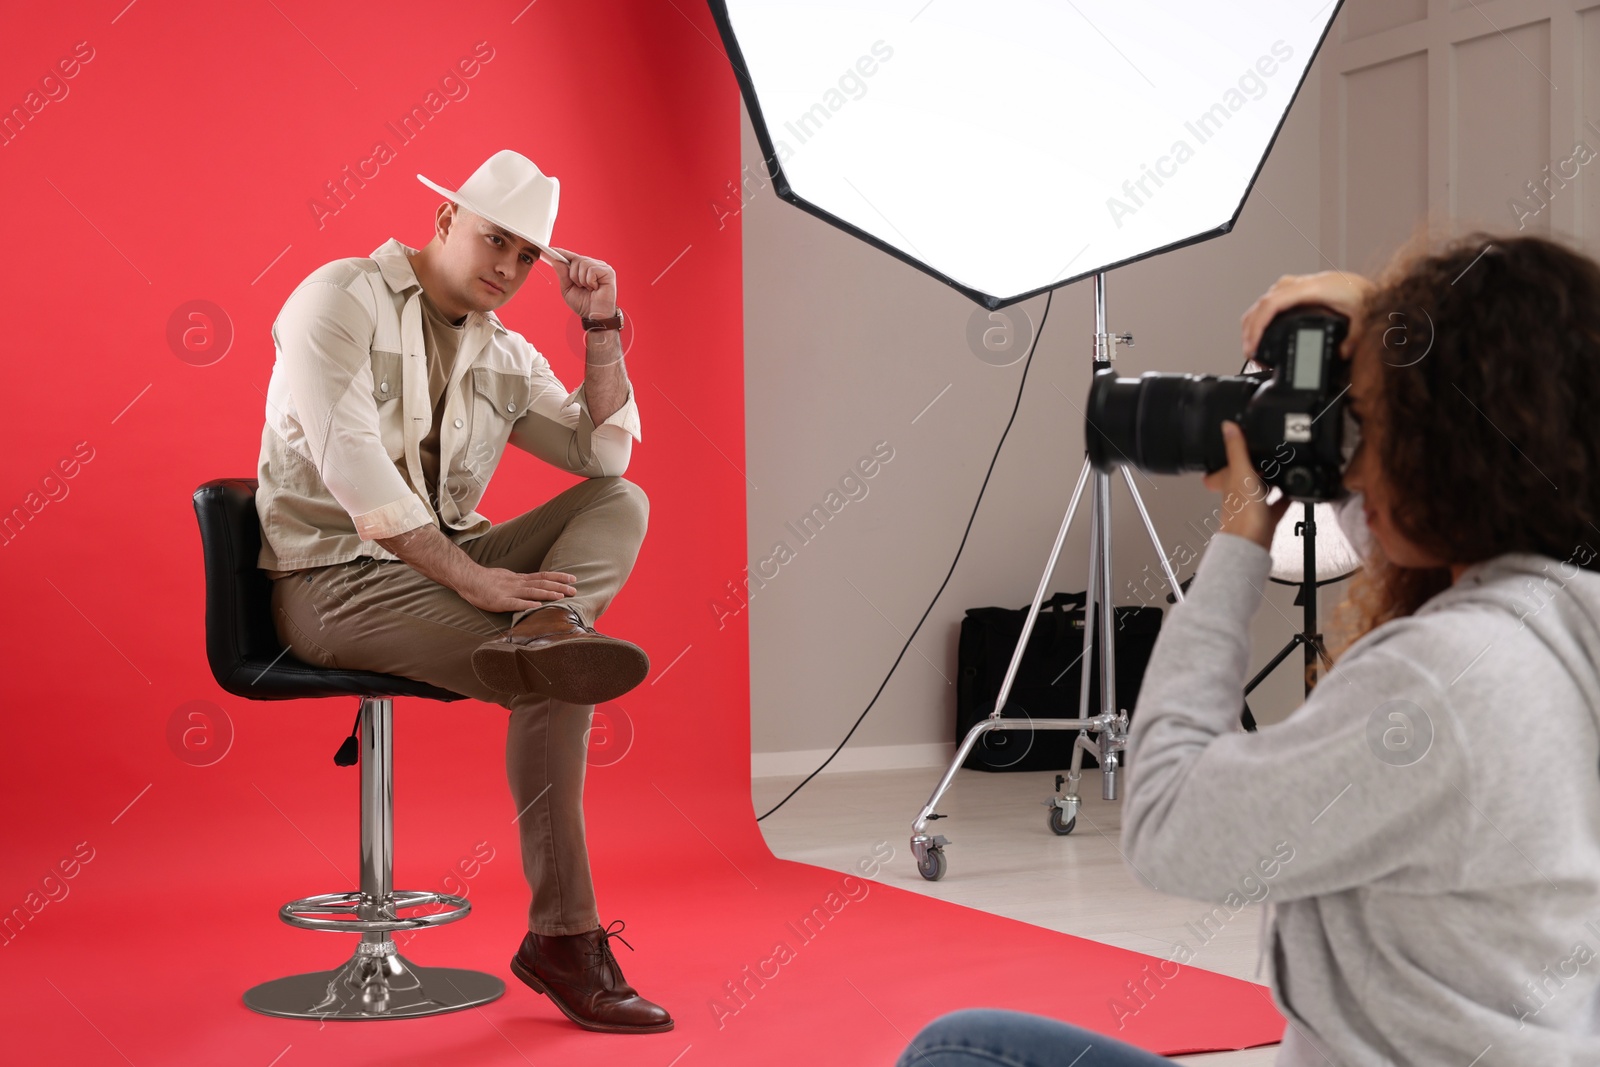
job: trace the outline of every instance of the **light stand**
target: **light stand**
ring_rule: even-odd
[[[1059,834],[1071,833],[1080,802],[1077,791],[1083,752],[1092,751],[1102,767],[1102,798],[1115,801],[1119,753],[1125,748],[1128,716],[1117,707],[1115,688],[1115,636],[1111,549],[1111,475],[1095,470],[1090,509],[1091,538],[1088,586],[1085,602],[1084,657],[1094,648],[1094,621],[1098,619],[1101,710],[1096,716],[1087,715],[1090,673],[1087,663],[1081,674],[1079,718],[1002,719],[1002,713],[1055,566],[1092,468],[1087,455],[990,715],[970,728],[947,770],[913,824],[910,844],[922,877],[933,882],[943,877],[947,867],[943,849],[950,843],[944,836],[926,833],[928,821],[944,817],[933,811],[978,740],[992,730],[1074,729],[1080,731],[1074,741],[1065,794],[1051,801],[1050,826]],[[1132,345],[1132,336],[1107,333],[1104,271],[1094,274],[1095,323],[1093,372],[1109,368],[1118,342]],[[1184,596],[1127,466],[1121,465],[1122,474],[1169,583],[1180,602]],[[1084,733],[1096,733],[1096,742],[1087,741]]]
[[[1317,631],[1317,590],[1319,586],[1345,580],[1352,572],[1317,581],[1315,536],[1317,527],[1314,517],[1315,505],[1310,501],[1303,501],[1303,518],[1295,523],[1295,533],[1303,539],[1304,562],[1302,579],[1297,582],[1274,577],[1269,580],[1282,584],[1300,586],[1295,603],[1303,608],[1303,627],[1301,632],[1295,633],[1271,661],[1244,687],[1245,698],[1298,646],[1303,644],[1306,668],[1305,683],[1306,697],[1310,696],[1312,690],[1311,673],[1319,659],[1326,668],[1332,669],[1332,661],[1326,650],[1322,634]],[[1246,698],[1242,719],[1246,730],[1255,730],[1256,724]]]

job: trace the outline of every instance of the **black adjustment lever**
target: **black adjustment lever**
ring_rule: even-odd
[[[335,764],[339,766],[351,766],[356,764],[359,759],[358,731],[360,719],[360,708],[358,707],[356,718],[352,726],[352,732],[343,742],[334,757]]]

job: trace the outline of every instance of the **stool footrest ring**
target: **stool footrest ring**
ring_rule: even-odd
[[[380,900],[365,895],[359,891],[315,895],[288,902],[280,907],[279,918],[287,924],[306,929],[365,934],[436,927],[462,919],[470,913],[471,904],[463,897],[447,893],[395,890]],[[396,915],[396,909],[445,904],[448,910],[420,916],[402,917]],[[353,914],[356,918],[332,918],[318,917],[341,912]]]

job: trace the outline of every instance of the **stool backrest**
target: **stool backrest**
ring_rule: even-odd
[[[206,482],[194,491],[193,501],[201,536],[205,576],[206,656],[214,678],[225,691],[248,699],[267,700],[327,696],[417,696],[443,701],[467,699],[461,695],[414,679],[362,670],[330,669],[307,664],[286,651],[273,626],[272,581],[257,565],[261,548],[261,530],[255,504],[256,478],[222,478]]]
[[[284,650],[272,624],[271,581],[257,565],[261,544],[261,532],[254,499],[258,480],[254,478],[223,478],[206,482],[195,491],[193,500],[201,536],[205,573],[207,658],[214,677],[224,689],[236,693],[238,684],[248,685],[250,679],[238,677],[247,663],[259,663],[256,674]]]

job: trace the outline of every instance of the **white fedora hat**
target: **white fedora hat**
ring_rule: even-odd
[[[457,204],[537,246],[545,256],[554,262],[566,263],[567,259],[549,246],[559,201],[559,179],[543,174],[533,162],[516,151],[503,149],[490,156],[456,191],[445,188],[417,173],[418,180]]]

